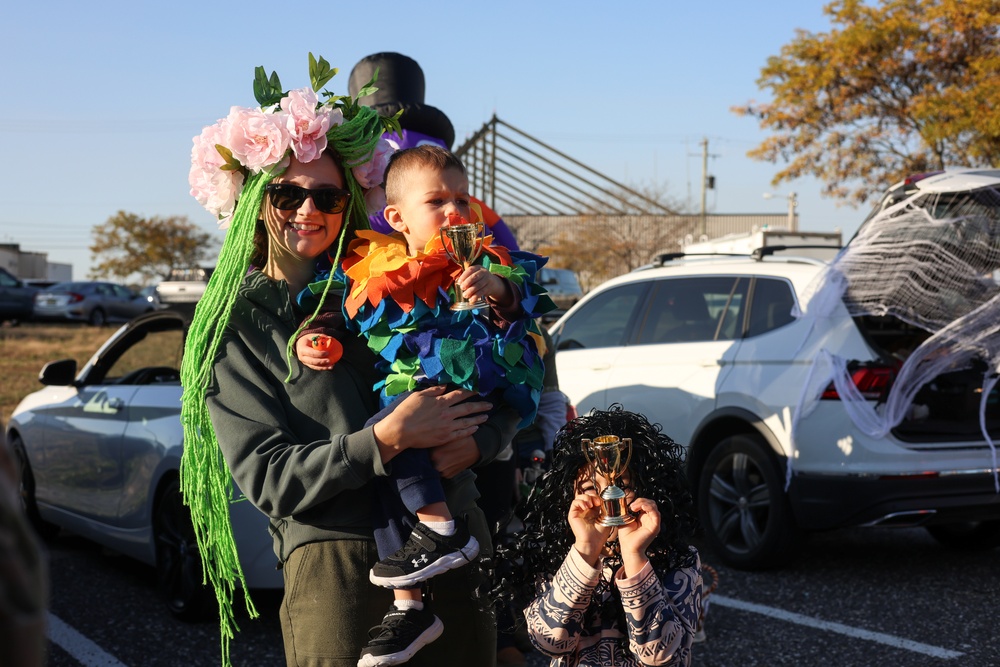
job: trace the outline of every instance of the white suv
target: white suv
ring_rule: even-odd
[[[936,235],[958,233],[969,242],[969,224],[946,225],[925,211],[941,200],[926,193],[880,206],[834,263],[788,256],[795,250],[767,251],[757,256],[700,258],[665,255],[653,265],[614,279],[593,290],[552,326],[561,386],[581,414],[616,403],[645,414],[678,442],[687,444],[690,477],[708,542],[724,562],[735,567],[756,568],[778,564],[790,557],[797,533],[855,525],[924,525],[941,542],[966,549],[1000,546],[1000,489],[994,440],[1000,436],[1000,400],[994,384],[997,358],[985,344],[968,353],[936,343],[935,329],[907,311],[918,298],[924,265],[909,266],[912,252],[901,241],[879,246],[889,235],[876,225],[889,225],[909,241],[923,236],[911,217],[919,214]],[[993,214],[979,218],[981,234],[994,235],[1000,223],[1000,174],[997,170],[968,186],[993,204]],[[986,323],[1000,321],[1000,290],[995,279],[982,279],[969,310],[984,311]],[[879,291],[884,301],[859,307],[863,290]],[[987,238],[985,262],[1000,266],[990,247],[999,249],[996,236]],[[934,373],[911,380],[917,359]],[[939,179],[952,199],[961,188]],[[867,264],[857,257],[869,258],[874,247],[878,260]],[[931,257],[926,266],[953,264]],[[923,245],[944,248],[937,236]],[[897,269],[883,276],[877,271],[891,266]],[[887,253],[898,251],[898,267]],[[893,306],[890,298],[901,298],[904,306]]]

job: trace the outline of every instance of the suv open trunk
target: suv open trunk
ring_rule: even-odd
[[[923,386],[916,395],[906,417],[891,433],[899,439],[923,449],[929,444],[951,442],[978,442],[985,448],[980,422],[980,406],[984,380],[988,367],[982,360],[975,360],[971,366],[942,374]],[[879,356],[883,364],[898,368],[930,334],[893,316],[860,316],[854,318],[863,336]],[[985,415],[988,432],[995,442],[1000,440],[1000,383],[988,395]],[[889,386],[880,401],[884,402]]]

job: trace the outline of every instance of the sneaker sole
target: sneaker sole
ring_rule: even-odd
[[[370,571],[370,582],[384,588],[410,588],[420,583],[452,569],[460,567],[471,561],[478,556],[480,549],[479,544],[475,537],[470,536],[470,540],[465,547],[458,551],[444,556],[420,571],[409,575],[403,575],[396,577],[381,577]]]
[[[405,649],[396,653],[376,656],[370,654],[362,656],[357,663],[357,667],[384,667],[401,664],[407,662],[423,647],[439,638],[443,631],[443,622],[435,616],[433,624],[419,636]]]

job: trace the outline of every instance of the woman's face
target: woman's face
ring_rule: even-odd
[[[292,210],[283,210],[272,205],[270,193],[265,197],[264,214],[265,225],[269,239],[268,260],[282,266],[288,266],[288,263],[310,263],[329,248],[336,240],[343,226],[344,212],[334,213],[325,213],[318,208],[312,196],[306,197],[298,207]],[[341,170],[330,155],[326,154],[308,163],[301,163],[293,157],[287,170],[272,182],[278,184],[290,184],[307,189],[334,188],[345,189],[345,180]]]

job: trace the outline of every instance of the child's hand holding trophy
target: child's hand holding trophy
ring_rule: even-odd
[[[450,259],[458,264],[464,269],[468,269],[479,256],[482,251],[483,240],[485,236],[485,225],[481,222],[469,223],[460,216],[456,215],[449,215],[449,224],[443,227],[439,231],[444,249]],[[487,300],[477,297],[475,301],[470,301],[465,298],[460,287],[456,286],[456,295],[455,302],[451,307],[452,311],[472,310],[488,306]]]

